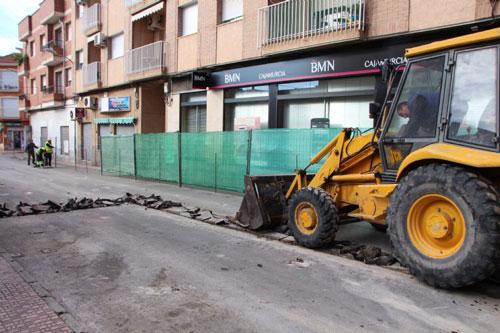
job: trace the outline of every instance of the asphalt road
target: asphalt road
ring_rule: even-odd
[[[487,283],[456,291],[445,291],[431,288],[405,273],[358,262],[220,227],[132,205],[63,213],[0,219],[0,245],[9,252],[23,254],[16,260],[32,275],[90,332],[329,332],[396,331],[479,332],[496,331],[500,323],[500,287]],[[64,200],[69,196],[120,196],[123,191],[146,194],[153,191],[157,194],[209,205],[218,205],[218,209],[231,209],[231,200],[239,202],[239,197],[145,182],[136,182],[113,177],[87,176],[68,170],[28,170],[18,161],[0,154],[0,201],[18,201]],[[370,231],[375,238],[381,234]],[[53,182],[43,186],[49,178]]]

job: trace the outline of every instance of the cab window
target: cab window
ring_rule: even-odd
[[[436,131],[440,97],[440,88],[443,77],[445,58],[444,56],[411,62],[410,67],[400,94],[398,100],[394,102],[396,110],[393,115],[386,133],[386,138],[432,138],[436,136]]]
[[[498,47],[492,47],[456,53],[455,69],[450,108],[450,118],[447,137],[451,140],[494,148],[496,144],[497,130],[498,86]]]

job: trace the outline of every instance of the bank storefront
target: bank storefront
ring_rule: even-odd
[[[217,72],[210,74],[209,89],[224,89],[224,122],[223,129],[227,131],[249,129],[280,128],[343,127],[355,127],[366,128],[372,126],[372,120],[368,118],[369,103],[373,101],[375,86],[379,76],[380,66],[385,59],[389,59],[394,65],[405,65],[404,51],[408,44],[384,46],[377,45],[361,50],[352,49],[330,54],[291,60]]]

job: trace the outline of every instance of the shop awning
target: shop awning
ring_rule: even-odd
[[[132,15],[132,22],[138,21],[139,20],[150,15],[163,9],[164,5],[164,2],[162,1],[158,3],[140,11]]]
[[[130,117],[126,117],[128,118],[106,118],[94,119],[93,123],[94,122],[96,124],[134,124],[136,118]]]

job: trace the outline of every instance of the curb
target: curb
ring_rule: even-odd
[[[55,314],[63,320],[69,328],[73,330],[73,332],[84,333],[84,332],[81,328],[81,326],[75,318],[71,314],[67,312],[65,308],[55,300],[45,288],[30,274],[17,262],[16,262],[13,257],[2,248],[0,248],[0,254],[17,273],[28,283],[38,296],[47,303],[49,307],[53,310]]]

